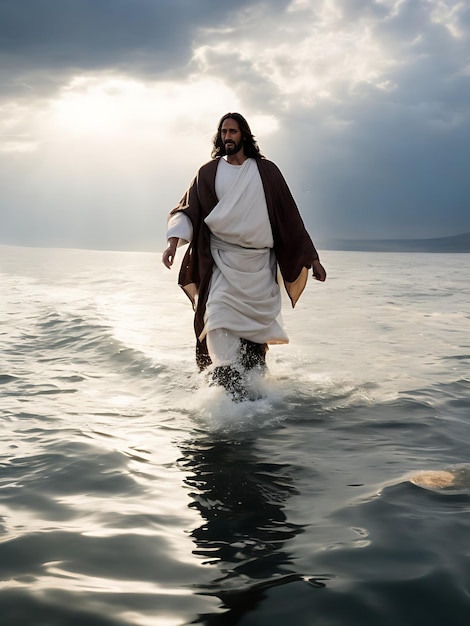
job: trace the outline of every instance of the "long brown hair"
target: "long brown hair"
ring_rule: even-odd
[[[234,112],[227,113],[220,119],[217,132],[213,139],[213,148],[211,154],[212,158],[222,157],[226,155],[225,147],[221,137],[221,131],[224,121],[228,119],[233,119],[238,123],[242,136],[244,154],[250,158],[264,158],[245,118],[241,114]]]

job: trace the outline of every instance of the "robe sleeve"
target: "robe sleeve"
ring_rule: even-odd
[[[188,216],[182,211],[179,211],[170,216],[168,222],[167,239],[174,237],[179,238],[178,247],[191,242],[193,237],[193,228],[192,223]]]
[[[213,263],[210,248],[210,236],[208,228],[204,225],[204,218],[217,202],[215,191],[215,175],[217,167],[217,161],[211,161],[201,167],[177,206],[171,211],[169,219],[181,213],[192,226],[192,236],[191,241],[183,257],[178,277],[178,283],[191,301],[196,313],[195,319],[196,337],[202,332],[203,318]]]

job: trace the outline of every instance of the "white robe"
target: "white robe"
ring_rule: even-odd
[[[209,352],[215,364],[222,364],[231,360],[233,355],[233,341],[228,340],[227,335],[247,339],[256,343],[288,343],[288,338],[281,324],[281,293],[276,279],[277,265],[273,250],[273,240],[263,187],[255,159],[248,159],[240,166],[232,165],[222,158],[218,164],[215,184],[218,203],[205,220],[211,232],[211,252],[215,263],[205,313],[205,325],[199,339],[207,338]],[[168,238],[178,236],[181,244],[190,241],[192,237],[191,221],[180,211],[169,222]]]

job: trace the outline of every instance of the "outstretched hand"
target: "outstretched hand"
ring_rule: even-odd
[[[169,239],[167,249],[163,252],[162,257],[162,261],[165,266],[169,269],[171,269],[175,258],[178,241],[178,237],[174,237]]]
[[[323,282],[325,281],[327,276],[326,271],[318,259],[317,259],[313,261],[312,266],[312,274],[313,278],[319,281]]]

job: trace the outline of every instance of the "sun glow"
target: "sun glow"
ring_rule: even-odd
[[[52,104],[52,118],[56,131],[78,137],[91,137],[102,139],[124,135],[148,142],[171,140],[178,136],[189,137],[205,132],[212,136],[219,118],[227,111],[242,109],[241,101],[231,89],[218,79],[211,78],[190,80],[185,83],[162,82],[154,83],[145,83],[120,77],[78,76],[62,89],[58,97]],[[256,133],[266,135],[278,129],[278,121],[273,115],[249,115],[250,124]]]
[[[245,110],[235,90],[216,77],[192,76],[185,82],[160,81],[146,82],[124,76],[99,74],[75,76],[49,100],[34,101],[22,106],[13,103],[0,107],[0,153],[26,153],[47,151],[55,154],[66,146],[66,155],[83,151],[109,152],[117,144],[129,155],[137,150],[161,149],[165,153],[181,154],[182,141],[191,153],[201,145],[201,159],[205,158],[218,121],[228,111],[239,111],[247,117],[256,136],[264,136],[277,130],[279,123],[275,116],[255,113]]]
[[[231,89],[217,79],[194,79],[184,83],[163,82],[145,83],[120,77],[78,76],[66,85],[52,104],[52,116],[57,130],[77,136],[108,137],[123,134],[150,141],[181,134],[185,135],[199,133],[205,125],[213,132],[218,119],[228,110],[239,110],[242,106],[240,100]],[[270,116],[258,116],[259,132],[268,132],[277,129],[277,122]]]

